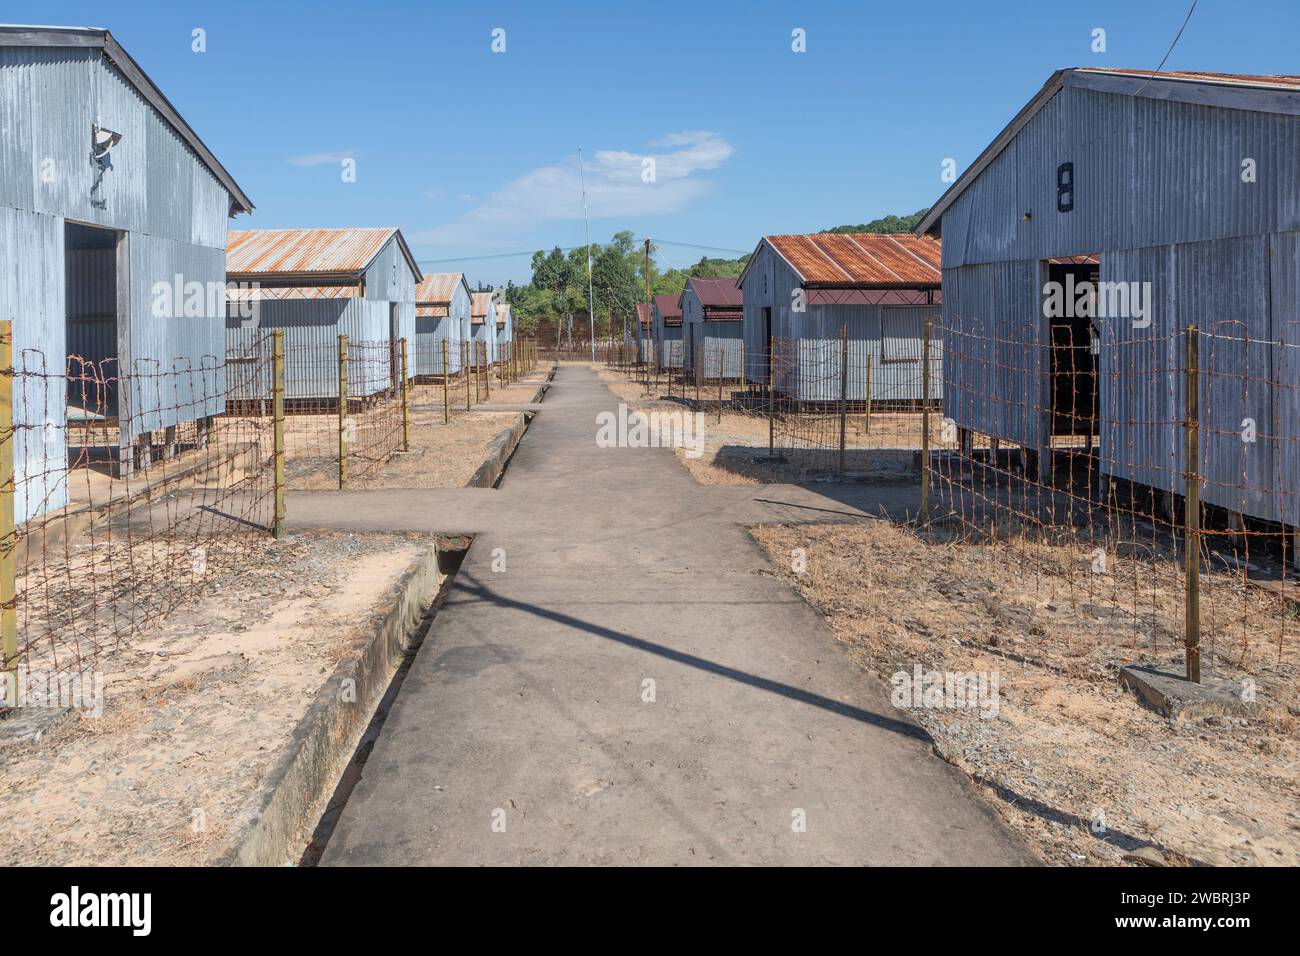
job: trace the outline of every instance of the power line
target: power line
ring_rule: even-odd
[[[504,259],[533,255],[536,250],[522,250],[515,252],[495,253],[472,256],[466,256],[435,259],[418,259],[416,264],[423,265]],[[656,246],[667,245],[743,255],[752,251],[719,246],[652,238],[652,244]],[[565,253],[588,248],[584,246],[570,246],[568,247],[554,247]]]
[[[1184,20],[1164,57],[1156,68],[1146,79],[1142,85],[1133,95],[1136,95],[1142,91],[1156,75],[1160,73],[1175,48],[1197,5],[1198,0],[1193,0]]]

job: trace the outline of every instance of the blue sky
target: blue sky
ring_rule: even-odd
[[[1033,0],[889,3],[769,2],[280,3],[0,2],[0,21],[106,26],[154,79],[256,203],[255,215],[234,220],[237,227],[397,225],[430,271],[464,270],[473,282],[526,281],[531,250],[584,241],[576,149],[584,148],[594,241],[625,227],[661,242],[662,264],[685,266],[704,253],[683,243],[748,251],[763,233],[808,231],[926,207],[942,192],[941,162],[949,156],[963,169],[1058,67],[1076,64],[1152,68],[1162,60],[1191,0],[1129,0],[1066,5]],[[1166,68],[1240,72],[1298,72],[1294,48],[1300,17],[1297,0],[1201,0]],[[1106,53],[1091,52],[1093,28],[1106,30]],[[806,53],[791,51],[793,29],[806,30]],[[355,159],[356,182],[343,182],[341,159]],[[194,28],[206,31],[206,53],[191,51]],[[655,182],[641,181],[645,157],[655,158]],[[505,30],[505,53],[491,51],[495,28]]]

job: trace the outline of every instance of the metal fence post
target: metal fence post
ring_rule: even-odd
[[[929,410],[930,378],[931,320],[927,317],[923,324],[922,359],[922,388],[921,485],[921,501],[919,519],[922,526],[929,525],[929,496],[930,484],[929,475],[930,459]]]
[[[838,479],[843,480],[845,472],[847,417],[848,361],[848,331],[847,326],[842,326],[841,339],[841,372],[839,410],[839,435],[837,469]]]
[[[3,654],[3,702],[12,707],[19,706],[16,586],[17,556],[16,513],[16,477],[15,473],[13,388],[15,376],[11,320],[0,321],[0,648]]]
[[[718,371],[719,375],[718,386],[718,399],[717,422],[720,424],[722,420],[723,391],[723,381],[726,349],[725,342],[719,342],[719,366]]]
[[[401,337],[400,342],[402,425],[402,440],[404,452],[410,452],[410,402],[409,398],[407,341],[406,337]]]
[[[285,412],[284,404],[285,374],[283,329],[273,329],[272,368],[273,456],[274,460],[274,517],[272,531],[274,538],[281,539],[285,536],[284,523],[286,514],[285,501]]]
[[[448,342],[444,338],[441,343],[443,379],[444,389],[443,387],[444,424],[449,424],[450,414],[450,395]]]
[[[1186,331],[1186,450],[1184,559],[1186,579],[1185,596],[1185,625],[1186,677],[1189,682],[1201,683],[1200,626],[1200,538],[1199,417],[1199,328],[1191,324]]]
[[[769,446],[769,459],[774,457],[774,415],[775,411],[774,374],[775,368],[774,345],[774,337],[769,336],[768,384],[768,400]]]
[[[873,375],[873,362],[871,353],[868,351],[866,358],[865,383],[865,403],[864,434],[870,435],[872,405]]]
[[[338,486],[341,491],[347,488],[347,449],[346,426],[349,405],[347,373],[348,359],[348,343],[346,334],[339,334],[338,342]]]

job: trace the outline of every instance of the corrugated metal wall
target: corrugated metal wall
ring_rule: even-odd
[[[945,357],[948,381],[944,412],[960,426],[1039,450],[1046,447],[1050,425],[1050,370],[1045,367],[1050,323],[1041,317],[1044,258],[1100,253],[1102,281],[1150,282],[1150,328],[1134,328],[1132,317],[1094,320],[1099,332],[1099,428],[1102,472],[1159,489],[1183,491],[1184,330],[1193,322],[1208,334],[1202,341],[1202,500],[1269,520],[1300,524],[1297,497],[1286,490],[1298,472],[1300,364],[1286,341],[1300,344],[1297,292],[1300,177],[1295,174],[1300,118],[1262,112],[1223,109],[1067,87],[1051,100],[943,215]],[[1074,211],[1056,212],[1056,169],[1064,162],[1074,163]],[[1249,417],[1273,438],[1242,442],[1243,421]],[[1244,158],[1255,159],[1257,182],[1241,181]]]
[[[226,347],[230,354],[245,354],[254,342],[268,342],[267,332],[283,328],[286,360],[286,398],[336,399],[338,395],[338,335],[346,334],[353,349],[350,355],[349,392],[352,397],[368,396],[387,389],[392,383],[390,366],[378,356],[384,351],[370,346],[388,341],[389,302],[354,298],[350,299],[271,299],[260,301],[253,320],[227,319]],[[238,398],[256,398],[263,395],[231,395]],[[269,350],[263,358],[269,363]]]
[[[221,297],[198,316],[155,314],[154,284],[174,281],[225,284],[224,250],[230,197],[177,134],[97,50],[4,48],[0,49],[0,214],[5,218],[4,280],[0,285],[0,311],[14,315],[19,347],[41,349],[47,368],[63,370],[68,348],[63,223],[69,219],[128,232],[130,306],[126,336],[132,350],[125,368],[168,375],[140,383],[128,398],[130,418],[122,426],[130,435],[220,411],[223,401],[195,401],[200,392],[219,396],[224,388],[208,363],[224,353]],[[47,417],[54,427],[24,432],[25,441],[42,445],[19,449],[30,481],[57,487],[67,458],[63,432],[65,382],[57,383],[58,406]],[[89,159],[88,142],[95,120],[124,136],[112,152],[113,169],[102,173]],[[75,347],[103,353],[110,342],[106,334],[87,341],[91,329],[77,328]],[[40,494],[45,503],[20,506],[25,517],[62,503],[58,493]]]
[[[61,219],[0,206],[0,316],[12,320],[15,367],[19,374],[14,383],[14,423],[34,427],[20,428],[15,432],[16,518],[19,522],[67,504],[65,404],[64,239]]]

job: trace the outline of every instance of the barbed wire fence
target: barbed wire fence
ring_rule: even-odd
[[[955,318],[945,331],[944,411],[938,438],[924,458],[931,495],[921,515],[935,535],[995,545],[1027,580],[1063,583],[1068,599],[1126,634],[1128,647],[1158,656],[1182,649],[1187,679],[1200,682],[1202,656],[1243,666],[1267,647],[1280,652],[1294,632],[1297,505],[1297,349],[1300,339],[1254,340],[1240,321],[1168,332],[1055,322],[1051,342],[1041,342],[1030,327],[1019,334],[994,334],[979,322]]]
[[[76,675],[89,672],[99,659],[150,628],[163,616],[209,590],[224,572],[246,566],[279,528],[283,519],[282,486],[278,484],[273,354],[266,348],[262,362],[233,367],[216,355],[167,363],[140,360],[123,369],[115,360],[93,361],[76,356],[52,358],[32,348],[13,353],[11,323],[0,323],[0,611],[2,615],[4,704],[20,706],[31,673]],[[256,403],[238,401],[252,389],[259,389]]]
[[[1276,339],[1253,337],[1243,322],[1231,321],[1166,334],[1057,322],[1047,342],[1031,327],[1008,335],[957,317],[947,329],[936,314],[918,336],[891,344],[839,337],[772,338],[766,349],[746,349],[744,342],[659,340],[648,363],[622,365],[650,399],[704,412],[714,434],[760,450],[766,438],[768,474],[785,480],[839,480],[909,473],[921,479],[920,530],[938,541],[993,546],[1023,582],[1063,584],[1068,599],[1100,615],[1125,634],[1129,646],[1156,654],[1183,651],[1189,676],[1198,680],[1201,654],[1240,663],[1294,637],[1300,563],[1300,322],[1287,323]]]

